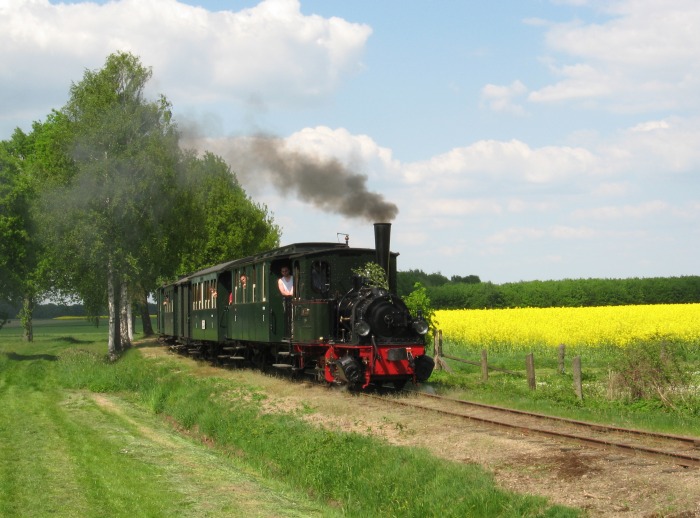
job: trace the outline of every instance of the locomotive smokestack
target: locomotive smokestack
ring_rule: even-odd
[[[390,241],[391,223],[374,223],[375,241],[375,246],[376,262],[385,270],[389,286],[391,286],[390,271]]]

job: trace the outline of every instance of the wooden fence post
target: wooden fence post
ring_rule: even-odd
[[[527,370],[527,383],[531,390],[535,390],[536,385],[535,382],[535,356],[531,353],[525,357],[525,366]]]
[[[441,334],[441,330],[435,330],[435,333],[433,337],[434,345],[434,359],[435,363],[434,370],[441,370],[442,366],[441,367],[442,345]]]
[[[488,381],[489,374],[488,372],[487,351],[486,349],[482,349],[481,354],[481,366],[482,378],[482,382],[484,382]]]
[[[434,336],[434,345],[435,357],[441,357],[443,353],[442,352],[442,331],[440,330],[436,330]]]
[[[581,358],[581,357],[577,355],[573,360],[572,364],[573,374],[574,389],[578,399],[581,400],[583,399],[582,386]]]
[[[434,338],[434,349],[435,353],[434,364],[435,362],[434,370],[444,370],[451,373],[451,368],[447,365],[444,359],[442,358],[443,354],[443,347],[442,330],[436,330]]]
[[[560,344],[558,348],[558,370],[559,374],[564,374],[565,370],[565,344]]]
[[[528,383],[530,389],[535,391],[536,387],[535,372],[534,360],[534,356],[531,352],[526,358],[526,363]]]

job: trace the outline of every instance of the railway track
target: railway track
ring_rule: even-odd
[[[603,448],[612,448],[625,451],[629,454],[651,457],[687,467],[700,467],[700,437],[690,437],[603,425],[523,411],[429,394],[412,392],[406,397],[399,398],[368,394],[364,396],[395,404],[470,420],[493,426],[504,427],[521,431],[526,433],[544,435],[564,440],[570,440]]]

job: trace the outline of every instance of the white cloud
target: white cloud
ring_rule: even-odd
[[[534,201],[519,199],[510,199],[506,201],[507,207],[507,211],[513,213],[540,212],[548,212],[556,209],[559,207],[559,203],[546,200],[538,201]]]
[[[616,168],[620,171],[642,171],[661,176],[670,173],[693,173],[700,165],[700,148],[697,144],[700,140],[700,119],[696,117],[681,118],[677,117],[670,117],[666,119],[640,123],[629,129],[620,131],[617,139],[601,147],[600,152],[606,159],[609,168]]]
[[[516,80],[508,86],[501,86],[492,84],[488,84],[482,88],[481,96],[483,104],[489,107],[492,111],[511,113],[517,115],[524,115],[525,112],[522,106],[514,102],[515,99],[524,95],[527,91],[527,87],[520,81]]]
[[[547,24],[546,42],[551,54],[545,58],[558,81],[530,93],[529,100],[535,102],[548,102],[568,100],[596,101],[611,110],[623,112],[636,112],[655,109],[674,109],[698,105],[697,91],[700,86],[700,61],[696,58],[700,53],[700,4],[694,0],[619,0],[603,3],[602,14],[607,15],[607,20],[597,23],[568,22]]]
[[[609,96],[615,89],[613,85],[616,79],[600,71],[589,65],[577,64],[578,65],[558,67],[551,65],[551,69],[556,76],[565,78],[559,82],[530,93],[528,100],[534,102],[551,102],[564,101],[572,99],[591,99]]]
[[[630,191],[631,187],[630,183],[626,182],[611,182],[609,183],[603,183],[594,188],[593,193],[595,195],[603,197],[614,196],[622,196],[626,195]]]
[[[286,141],[290,148],[300,151],[313,154],[326,159],[337,159],[349,167],[353,166],[359,169],[371,172],[379,169],[390,172],[397,170],[400,166],[399,162],[393,158],[391,149],[379,146],[371,137],[364,135],[353,135],[344,128],[332,129],[326,126],[318,126],[313,128],[305,128],[289,136]]]
[[[572,214],[575,218],[590,220],[599,220],[608,221],[624,219],[639,219],[664,213],[669,210],[669,206],[667,202],[660,200],[654,200],[635,205],[611,206],[599,207],[587,209],[576,209]]]
[[[340,19],[301,14],[299,0],[264,0],[257,6],[239,11],[209,11],[170,0],[116,0],[100,5],[92,3],[52,4],[47,0],[7,1],[0,3],[0,79],[7,85],[4,98],[0,102],[0,113],[15,115],[43,98],[49,104],[33,108],[45,115],[50,108],[65,102],[70,82],[79,80],[85,69],[96,69],[102,66],[107,55],[118,50],[133,52],[154,69],[154,84],[168,84],[168,97],[177,104],[211,102],[222,99],[238,102],[253,102],[263,106],[304,102],[327,95],[336,88],[343,78],[362,69],[362,54],[371,30],[369,26]]]
[[[468,146],[455,149],[426,161],[406,165],[404,169],[405,179],[409,182],[437,182],[448,181],[448,186],[457,183],[467,186],[483,181],[493,181],[497,179],[538,184],[563,181],[575,175],[594,169],[596,158],[591,152],[583,148],[549,146],[533,149],[524,142],[517,140],[504,141],[482,140]]]
[[[532,239],[539,239],[546,235],[545,230],[537,228],[527,227],[510,227],[493,234],[486,239],[486,243],[492,245],[499,245],[510,244]]]
[[[661,129],[663,130],[668,129],[672,126],[666,121],[650,121],[646,122],[640,123],[630,129],[630,132],[648,132]]]
[[[430,198],[430,212],[432,218],[445,216],[450,217],[471,215],[475,214],[486,215],[493,215],[502,213],[503,209],[500,203],[494,200],[484,199],[458,199]]]
[[[485,240],[488,245],[508,245],[533,240],[551,239],[560,240],[568,240],[589,239],[597,236],[598,232],[592,228],[586,227],[573,227],[562,225],[555,225],[544,228],[536,227],[510,227],[489,236]]]

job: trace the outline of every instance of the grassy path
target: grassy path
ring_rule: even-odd
[[[475,464],[446,462],[420,449],[395,447],[361,434],[317,428],[294,413],[265,412],[266,392],[244,381],[194,373],[195,365],[176,358],[151,358],[134,348],[113,364],[104,361],[104,333],[86,328],[68,325],[57,332],[39,336],[34,344],[24,344],[12,329],[0,331],[0,516],[4,517],[205,517],[234,516],[258,517],[313,516],[383,517],[504,516],[578,516],[578,511],[550,504],[542,497],[510,493],[495,486],[493,476]]]
[[[10,384],[5,380],[0,389],[0,516],[114,516],[148,517],[169,516],[328,516],[334,514],[332,509],[324,508],[274,481],[263,480],[238,460],[180,435],[154,416],[118,397],[56,390],[39,390],[26,386]]]

